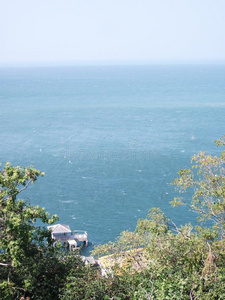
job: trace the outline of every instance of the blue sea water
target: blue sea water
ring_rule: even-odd
[[[133,230],[139,218],[145,217],[150,208],[158,206],[172,219],[179,224],[187,222],[195,222],[195,215],[189,213],[187,208],[171,208],[170,202],[176,194],[174,188],[170,184],[180,168],[190,167],[190,157],[201,150],[214,154],[219,153],[220,149],[216,148],[213,141],[225,134],[225,65],[160,65],[156,66],[85,66],[41,68],[0,68],[0,162],[10,161],[14,165],[32,165],[46,173],[45,177],[40,179],[24,193],[23,197],[30,200],[33,205],[39,204],[51,213],[58,214],[61,223],[70,225],[72,229],[87,230],[92,243],[104,243],[115,238],[123,230]]]

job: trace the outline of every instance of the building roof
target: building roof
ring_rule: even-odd
[[[133,272],[139,272],[143,269],[147,267],[148,257],[146,250],[142,248],[136,248],[138,249],[133,249],[122,252],[121,253],[113,254],[101,257],[98,260],[99,264],[101,268],[111,270],[118,265],[119,269],[117,270],[117,274],[120,274],[121,270],[126,270],[131,268],[132,273]]]
[[[71,229],[70,229],[69,225],[57,224],[56,225],[48,226],[48,229],[52,231],[51,232],[55,234],[58,233],[71,233]]]
[[[77,242],[74,240],[68,240],[68,242],[70,246],[74,245],[77,246]]]

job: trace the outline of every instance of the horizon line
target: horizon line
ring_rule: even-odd
[[[178,65],[201,64],[225,64],[225,59],[211,59],[205,60],[189,59],[177,60],[172,60],[74,60],[68,61],[70,60],[48,61],[24,61],[0,62],[0,68],[16,68],[20,67],[24,68],[31,67],[65,67],[86,66],[125,66],[130,66],[163,65]]]

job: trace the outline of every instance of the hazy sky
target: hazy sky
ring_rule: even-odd
[[[129,61],[133,60],[137,62],[148,61],[197,60],[225,60],[225,0],[0,0],[0,64],[54,62],[106,61]]]

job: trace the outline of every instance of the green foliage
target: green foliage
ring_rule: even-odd
[[[65,286],[61,289],[60,296],[61,300],[73,300],[86,299],[86,300],[93,299],[106,299],[104,300],[117,299],[132,299],[137,285],[141,284],[142,281],[139,274],[132,274],[125,272],[123,272],[119,275],[110,276],[106,277],[102,276],[99,268],[91,266],[86,267],[81,265],[77,268],[73,268],[66,278],[66,282]]]
[[[23,295],[36,295],[34,299],[49,299],[36,296],[40,293],[44,294],[48,292],[55,283],[51,285],[51,280],[57,281],[55,268],[60,270],[61,266],[55,257],[55,250],[52,245],[50,232],[44,227],[34,225],[38,221],[44,223],[51,224],[58,219],[57,216],[50,216],[44,209],[37,206],[32,206],[26,201],[17,199],[18,194],[25,190],[28,186],[36,181],[39,176],[45,175],[32,167],[27,168],[18,167],[14,167],[10,164],[6,163],[5,167],[0,170],[0,247],[1,251],[0,256],[0,299],[19,299]],[[38,287],[42,281],[45,285],[43,283],[41,292]]]
[[[180,196],[175,198],[172,202],[173,206],[184,204],[189,204],[191,209],[198,213],[198,217],[199,221],[203,221],[212,220],[213,224],[213,229],[217,230],[221,237],[225,238],[225,161],[224,150],[220,156],[216,156],[208,155],[203,152],[193,156],[191,161],[192,163],[192,169],[179,170],[179,177],[172,182],[176,186]],[[189,189],[193,190],[193,195],[191,201],[186,201],[182,195]],[[216,140],[217,146],[225,145],[224,137],[217,141]]]
[[[100,255],[102,250],[105,255],[106,248],[109,254],[113,249],[113,257],[118,261],[123,261],[122,265],[114,264],[110,265],[113,273],[120,277],[122,282],[127,276],[130,281],[130,289],[126,289],[127,294],[122,299],[222,299],[225,295],[225,269],[224,265],[225,261],[225,241],[216,239],[217,235],[213,232],[206,229],[199,228],[199,232],[193,232],[193,227],[189,224],[179,227],[169,221],[159,209],[152,209],[149,214],[149,218],[143,220],[139,220],[134,235],[138,236],[142,244],[141,252],[126,250],[126,242],[124,239],[124,247],[121,251],[121,237],[117,239],[112,248],[112,242],[108,245],[99,246],[94,250],[94,254]],[[124,267],[125,257],[131,260],[130,268]],[[137,261],[139,263],[139,267],[134,268]],[[132,234],[125,236],[132,239]],[[124,237],[124,233],[120,236]],[[127,240],[128,244],[131,241]],[[134,243],[134,250],[136,249]]]

